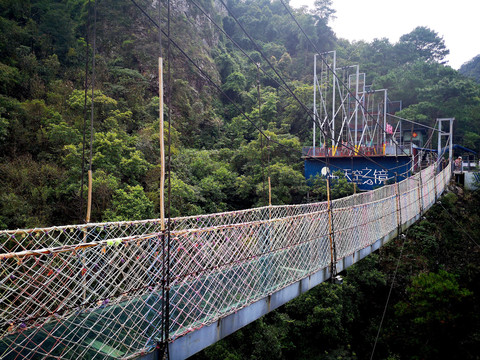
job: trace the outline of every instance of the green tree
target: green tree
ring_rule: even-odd
[[[418,60],[429,62],[441,62],[449,54],[449,50],[447,49],[443,38],[438,35],[438,33],[424,26],[419,26],[409,33],[401,36],[398,43],[396,45],[397,51],[403,62],[410,62]]]
[[[105,211],[103,217],[103,221],[121,221],[145,219],[150,219],[154,217],[154,212],[153,214],[154,207],[153,203],[148,199],[142,187],[138,185],[134,186],[128,186],[124,189],[117,189],[114,193],[110,208]]]
[[[399,334],[409,352],[414,358],[435,359],[441,357],[454,358],[456,355],[449,343],[455,339],[457,341],[466,335],[462,307],[469,306],[469,300],[473,293],[460,285],[455,275],[441,269],[438,273],[422,273],[412,279],[411,287],[407,287],[408,299],[395,305],[396,313],[406,321],[405,326]]]
[[[244,75],[240,72],[234,72],[227,76],[225,83],[222,85],[222,89],[230,99],[235,100],[239,98],[241,94],[245,89],[246,83],[246,79]]]
[[[275,163],[267,167],[266,172],[271,176],[272,200],[272,204],[278,205],[300,203],[305,196],[307,189],[305,179],[301,172],[295,170],[291,167],[282,163]],[[265,190],[260,182],[257,186],[257,196],[261,197]]]
[[[107,133],[96,133],[94,138],[92,163],[94,168],[102,169],[118,177],[123,179],[131,184],[137,184],[143,178],[150,166],[144,158],[142,153],[134,148],[131,144],[133,143],[133,139],[122,133],[109,132]]]
[[[2,176],[0,183],[0,216],[5,226],[11,229],[18,228],[32,228],[51,225],[60,225],[71,215],[73,210],[63,196],[61,185],[65,178],[62,169],[56,165],[45,161],[38,162],[27,155],[0,164],[0,172]]]

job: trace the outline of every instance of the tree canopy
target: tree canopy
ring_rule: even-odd
[[[172,213],[179,215],[244,208],[266,204],[265,186],[267,175],[272,177],[274,202],[279,204],[324,199],[321,179],[310,182],[303,178],[300,148],[310,143],[312,135],[311,119],[297,100],[311,108],[313,55],[317,51],[337,50],[339,63],[356,62],[367,72],[368,82],[378,87],[388,87],[392,98],[401,99],[404,105],[403,116],[432,125],[435,117],[456,117],[456,139],[463,139],[464,146],[480,147],[479,86],[443,63],[448,50],[436,31],[420,26],[393,44],[385,39],[354,43],[336,38],[328,22],[336,15],[331,0],[317,0],[313,8],[290,9],[307,35],[309,40],[292,20],[282,1],[228,0],[226,9],[214,1],[200,1],[173,12],[171,30],[175,40],[225,95],[221,94],[175,47],[171,47],[173,76],[167,96],[171,99],[171,109],[165,110],[166,120],[171,113],[172,184],[180,193],[172,195]],[[155,216],[159,211],[158,106],[156,56],[158,49],[158,31],[130,1],[98,0],[96,10],[88,0],[62,1],[0,1],[0,7],[0,162],[7,172],[0,183],[3,201],[0,227],[27,227],[84,221],[86,192],[80,186],[90,162],[89,141],[92,137],[92,167],[94,175],[93,220],[130,218],[134,215],[119,211],[123,203],[146,197],[154,209],[137,211],[138,218]],[[89,61],[87,82],[90,87],[94,11],[96,11],[96,57],[93,126],[94,134],[90,135],[91,90],[85,92],[85,60]],[[18,176],[12,173],[11,164],[28,172],[50,173],[48,183],[24,180],[24,187],[17,187]],[[39,193],[46,210],[42,216],[34,216],[35,196]],[[138,4],[153,15],[159,12],[149,3],[143,0]],[[353,191],[339,181],[338,197]],[[294,96],[284,90],[283,80],[294,90]],[[273,140],[269,142],[259,134],[259,128]],[[205,14],[225,32],[218,31]],[[69,211],[55,211],[64,205]]]

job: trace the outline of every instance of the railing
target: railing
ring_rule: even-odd
[[[322,146],[318,147],[302,147],[302,155],[306,157],[340,157],[363,156],[373,156],[377,155],[381,156],[385,155],[389,156],[404,155],[412,156],[411,149],[411,144],[406,145],[380,145],[368,146],[362,145],[358,147],[357,151],[352,147],[345,147],[339,146],[335,149],[331,147],[326,147]]]
[[[53,227],[41,229],[1,231],[0,278],[0,358],[6,358],[125,358],[152,351],[161,337],[165,248],[158,220]],[[169,335],[172,340],[211,323],[303,278],[331,263],[327,202],[310,204],[265,207],[240,211],[172,219],[170,254],[170,322]],[[332,209],[337,260],[368,246],[400,225],[416,217],[422,209],[428,208],[442,192],[450,177],[449,166],[436,176],[433,166],[399,183],[333,201]]]
[[[385,150],[383,146],[384,145],[366,146],[363,145],[358,147],[357,151],[353,148],[349,147],[345,147],[339,146],[335,148],[331,147],[302,147],[302,155],[309,157],[326,157],[359,156],[363,155],[364,156],[385,155]]]

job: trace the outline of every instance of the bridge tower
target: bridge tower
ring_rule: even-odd
[[[336,171],[342,172],[350,182],[354,182],[360,190],[370,190],[382,185],[397,175],[397,180],[404,179],[419,167],[416,157],[418,147],[423,147],[427,134],[427,130],[412,123],[405,124],[394,114],[402,108],[402,102],[389,100],[387,89],[375,89],[367,83],[366,73],[360,71],[360,65],[339,64],[335,51],[314,55],[313,98],[313,132],[312,147],[303,147],[303,157],[305,161],[305,175],[307,179],[323,172],[335,176]]]

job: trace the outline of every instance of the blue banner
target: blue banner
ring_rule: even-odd
[[[403,180],[411,175],[411,156],[374,156],[371,160],[361,157],[332,157],[328,159],[329,166],[327,166],[325,157],[309,158],[305,159],[305,178],[308,179],[317,175],[325,175],[329,174],[330,177],[336,177],[335,172],[340,171],[346,178],[350,182],[355,182],[359,190],[372,190],[384,185],[387,181],[394,182],[397,174],[397,181]]]

